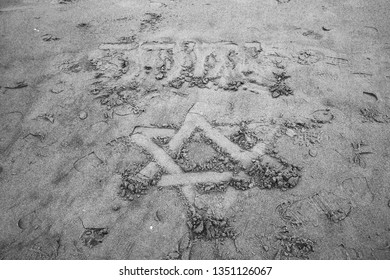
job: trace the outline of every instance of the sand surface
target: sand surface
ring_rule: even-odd
[[[131,0],[31,0],[23,1],[1,0],[0,6],[0,259],[390,259],[390,2],[386,0],[369,1],[353,0],[198,0]]]

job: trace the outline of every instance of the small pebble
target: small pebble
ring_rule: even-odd
[[[112,210],[115,211],[121,210],[119,209],[121,208],[120,205],[114,205],[113,207],[112,205]]]
[[[286,131],[286,135],[290,137],[292,137],[296,136],[296,135],[295,131],[291,129],[287,129]]]
[[[88,116],[87,112],[83,111],[82,110],[79,114],[79,118],[82,120],[86,119]]]
[[[288,183],[293,186],[296,186],[298,184],[299,180],[299,178],[297,177],[291,177],[290,179],[289,177]]]
[[[317,151],[312,149],[309,150],[309,155],[313,157],[316,157],[317,155]]]

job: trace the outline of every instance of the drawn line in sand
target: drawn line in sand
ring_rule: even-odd
[[[253,160],[264,154],[264,146],[261,142],[255,146],[250,150],[246,151],[237,146],[211,126],[202,116],[197,113],[194,108],[189,112],[182,126],[176,134],[172,135],[173,129],[155,128],[145,128],[139,127],[134,130],[130,140],[143,148],[155,158],[156,162],[149,163],[145,168],[140,171],[141,175],[150,178],[158,172],[159,166],[166,170],[168,174],[163,175],[157,186],[163,187],[173,185],[182,185],[182,190],[188,201],[193,201],[195,196],[195,190],[194,185],[198,183],[215,183],[238,177],[231,172],[224,172],[220,173],[216,172],[188,173],[184,173],[180,167],[167,152],[152,141],[152,138],[168,136],[172,137],[167,146],[170,152],[174,155],[178,153],[185,139],[189,138],[194,130],[198,128],[202,129],[208,137],[244,166],[249,166]]]

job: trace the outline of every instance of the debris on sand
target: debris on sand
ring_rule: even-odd
[[[81,111],[79,114],[79,118],[82,120],[86,119],[88,117],[88,113],[84,111]]]
[[[127,44],[135,43],[137,41],[137,37],[136,35],[132,35],[130,36],[123,36],[118,39],[118,43]]]
[[[83,29],[87,29],[91,27],[91,24],[90,23],[86,23],[82,22],[84,23],[80,23],[75,26],[78,28]]]
[[[251,179],[239,178],[234,178],[234,177],[228,181],[228,186],[235,188],[237,190],[245,191],[253,187],[254,187],[254,183]]]
[[[262,189],[266,189],[277,188],[284,190],[292,188],[298,185],[301,177],[301,172],[300,168],[291,164],[285,163],[282,168],[277,168],[268,163],[263,162],[261,158],[259,159],[253,160],[251,165],[246,172],[250,177],[251,175],[254,185]]]
[[[58,3],[59,4],[70,4],[78,2],[80,0],[59,0]]]
[[[161,147],[161,146],[165,146],[166,145],[170,142],[171,138],[172,137],[167,136],[163,137],[164,136],[156,136],[158,137],[153,137],[152,140],[154,143]]]
[[[120,210],[121,208],[121,206],[117,204],[116,204],[112,206],[111,209],[111,210],[115,212]]]
[[[377,101],[378,101],[378,97],[377,94],[370,92],[363,91],[363,95],[364,94],[368,95],[372,97]]]
[[[135,176],[133,171],[126,169],[122,174],[122,182],[119,188],[119,196],[126,200],[133,201],[135,197],[139,198],[142,195],[146,195],[148,190],[153,187],[156,186],[162,175],[163,171],[158,172],[151,178],[142,178],[136,175]]]
[[[334,210],[330,210],[326,213],[326,217],[331,221],[335,223],[339,222],[343,220],[349,216],[351,212],[352,208],[352,206],[350,206],[348,211],[346,212],[340,209]]]
[[[146,13],[146,18],[141,21],[140,29],[140,33],[141,32],[149,30],[155,31],[157,28],[157,26],[162,20],[163,19],[161,14],[151,13]]]
[[[177,77],[169,82],[168,85],[173,88],[178,89],[180,89],[185,82],[185,79],[184,78],[180,76],[181,77]]]
[[[320,127],[318,124],[313,123],[301,120],[291,120],[287,119],[282,123],[282,127],[283,129],[288,128],[295,130],[307,130]]]
[[[146,180],[142,180],[134,177],[132,178],[126,178],[120,187],[121,191],[120,192],[120,196],[131,201],[134,200],[134,195],[145,195],[148,187],[148,183]]]
[[[201,76],[193,76],[192,70],[188,70],[187,68],[183,68],[183,69],[180,76],[175,78],[168,82],[168,86],[169,86],[176,89],[180,89],[186,81],[188,83],[188,87],[192,88],[195,87],[202,88],[206,88],[209,86],[209,82],[213,80],[212,78],[209,78]],[[238,87],[236,83],[230,85],[231,89],[229,90],[233,90],[236,89],[236,91]],[[228,90],[230,89],[225,89]]]
[[[215,192],[225,192],[228,187],[231,187],[236,189],[237,190],[245,191],[253,187],[255,185],[254,184],[250,178],[238,178],[234,177],[229,180],[216,183],[200,183],[196,184],[196,188],[199,193],[202,194],[210,193]]]
[[[159,210],[158,209],[155,213],[155,217],[154,220],[158,222],[163,222],[163,216],[161,211]]]
[[[189,214],[189,220],[187,224],[191,232],[192,239],[203,239],[207,240],[222,239],[228,238],[235,239],[237,235],[235,231],[230,225],[228,218],[217,218],[209,214],[204,211],[193,209]]]
[[[384,123],[388,123],[390,122],[390,118],[389,116],[382,113],[378,110],[374,108],[370,107],[365,108],[360,109],[361,114],[364,118],[363,122],[371,122]]]
[[[26,82],[24,81],[18,81],[14,83],[14,84],[3,87],[6,89],[16,89],[23,88],[28,86]]]
[[[59,82],[51,89],[50,88],[50,92],[54,94],[58,94],[64,92],[64,91],[66,88],[65,84],[63,84],[65,83],[61,81]]]
[[[185,79],[188,83],[188,85],[190,88],[194,87],[203,88],[207,88],[208,86],[208,84],[211,79],[205,77],[199,76],[193,76],[190,78],[186,77]],[[237,86],[234,82],[234,86],[232,83],[232,88],[234,88]]]
[[[129,114],[139,115],[146,111],[144,104],[143,106],[140,101],[142,93],[139,87],[139,82],[132,81],[124,85],[112,86],[104,84],[98,81],[91,84],[90,93],[95,96],[94,99],[99,101],[99,103],[109,111],[115,108],[115,114],[120,116],[131,115]],[[127,66],[124,67],[128,68]]]
[[[318,40],[322,39],[323,36],[320,34],[312,30],[308,30],[308,31],[302,33],[303,36],[310,37],[316,40]]]
[[[199,193],[202,194],[214,192],[225,192],[228,186],[228,183],[226,182],[219,182],[217,183],[199,183],[195,185],[196,188]]]
[[[49,123],[54,123],[54,115],[52,114],[44,113],[46,114],[39,115],[38,118],[40,118],[44,120],[51,122]]]
[[[170,129],[179,130],[180,128],[180,124],[170,122],[168,123],[161,123],[163,124],[157,123],[153,123],[149,124],[153,127],[160,128]]]
[[[60,38],[57,37],[51,34],[45,34],[43,35],[42,36],[42,40],[45,41],[56,41],[60,39]]]
[[[99,244],[103,242],[104,239],[109,232],[108,233],[108,228],[86,228],[80,237],[82,241],[84,246],[87,246],[88,248],[92,248]]]
[[[275,256],[275,259],[291,259],[289,258],[298,259],[309,259],[309,255],[314,252],[314,248],[315,242],[307,238],[296,236],[289,231],[286,226],[282,226],[280,230],[276,237],[276,239],[279,243],[280,248]]]
[[[317,150],[311,149],[310,148],[308,154],[312,157],[316,157],[318,153]]]
[[[277,73],[273,72],[274,77],[277,82],[282,82],[290,78],[291,76],[286,75],[286,72]]]
[[[82,219],[79,217],[81,223],[83,228],[84,228],[84,232],[81,234],[80,238],[82,241],[83,245],[92,248],[101,243],[102,243],[105,237],[109,232],[107,227],[101,228],[99,228],[85,227]]]
[[[260,42],[258,41],[251,41],[253,42],[248,42],[244,44],[244,49],[247,55],[252,58],[255,59],[256,59],[260,56],[259,55],[263,50],[263,49]],[[251,70],[247,70],[246,73],[249,74],[253,73],[253,71]],[[252,73],[247,73],[250,72]],[[243,74],[245,75],[244,72]]]
[[[280,96],[285,96],[292,95],[293,93],[293,91],[285,82],[286,79],[290,78],[290,76],[287,76],[285,72],[283,72],[279,74],[277,73],[273,73],[276,81],[274,84],[269,87],[269,91],[270,91],[273,98],[276,98]]]
[[[246,122],[241,122],[239,125],[239,130],[232,135],[230,136],[230,140],[234,143],[235,143],[243,149],[248,150],[254,147],[258,141],[259,140],[255,133],[249,129]]]
[[[286,128],[285,134],[291,138],[292,138],[298,134],[293,130],[289,128],[287,130]]]
[[[223,87],[224,90],[229,91],[237,91],[241,85],[242,86],[244,83],[244,82],[240,80],[235,80],[237,81],[230,81],[224,86]]]
[[[297,63],[303,65],[309,65],[314,64],[323,59],[324,59],[324,54],[323,54],[320,52],[312,50],[305,50],[298,53],[298,57]]]

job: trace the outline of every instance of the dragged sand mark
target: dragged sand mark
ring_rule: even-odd
[[[135,142],[138,145],[142,147],[146,150],[154,157],[158,164],[164,168],[167,172],[175,174],[178,173],[182,173],[181,169],[165,151],[154,143],[151,139],[141,134],[135,134],[131,136],[131,140]]]

